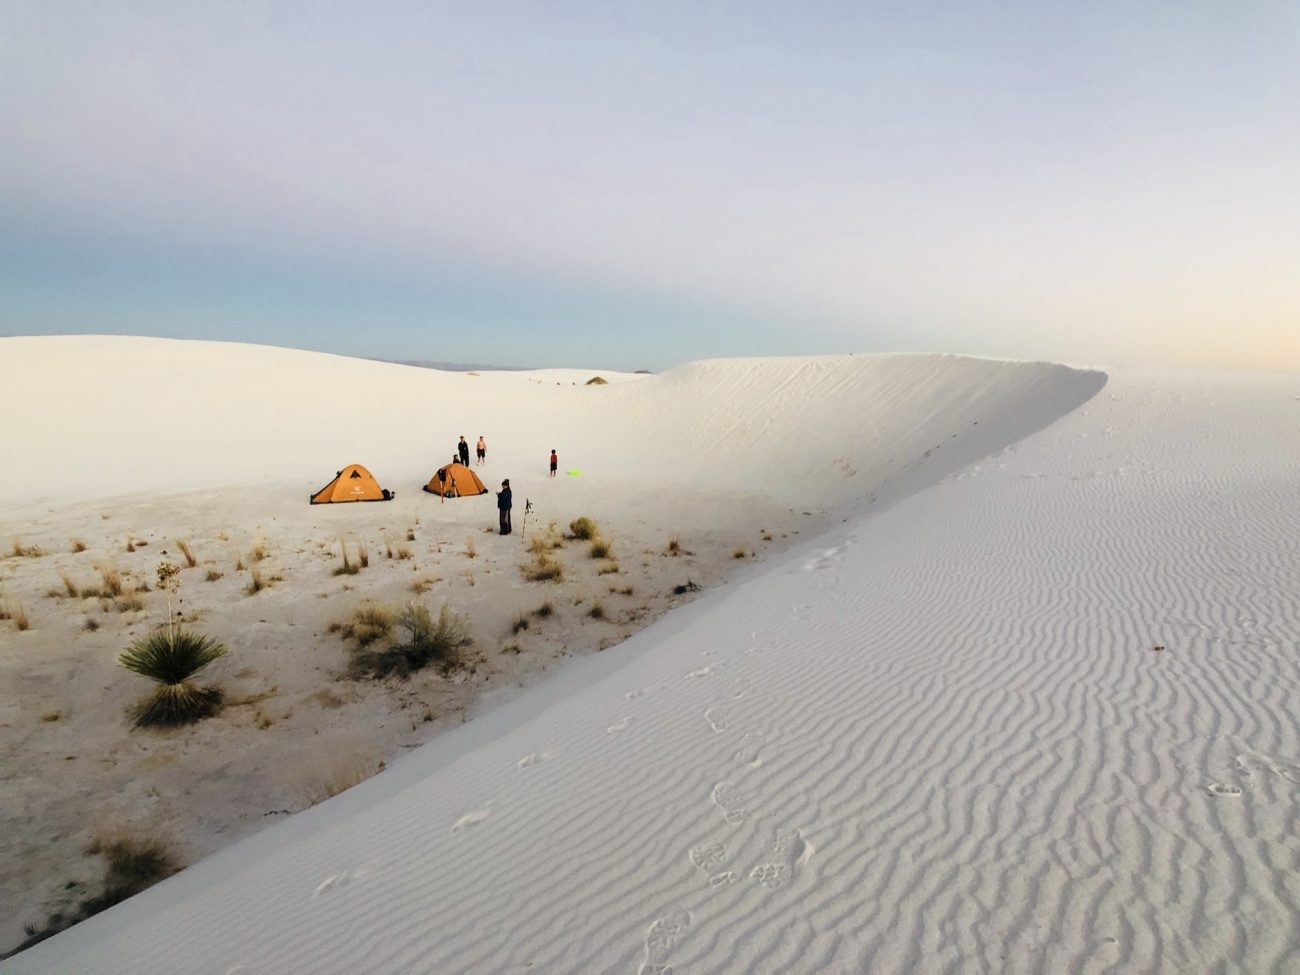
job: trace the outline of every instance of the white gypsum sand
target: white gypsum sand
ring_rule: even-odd
[[[1096,396],[1100,376],[1052,367],[928,357],[704,363],[589,393],[617,393],[595,409],[560,386],[554,406],[521,392],[520,423],[538,436],[548,408],[586,430],[600,477],[525,489],[579,491],[575,516],[611,494],[654,518],[689,517],[697,498],[728,526],[778,512],[832,527],[600,655],[569,663],[557,676],[415,750],[354,790],[271,827],[6,963],[14,971],[737,971],[896,971],[1283,970],[1296,963],[1293,869],[1300,749],[1294,716],[1299,459],[1296,379],[1118,370]],[[219,631],[222,610],[212,609],[201,625]],[[538,494],[559,511],[574,497]],[[391,487],[378,460],[359,459]],[[149,504],[194,504],[192,494]],[[304,587],[305,566],[283,585]]]

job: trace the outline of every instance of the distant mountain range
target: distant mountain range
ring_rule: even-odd
[[[512,367],[495,365],[440,362],[425,360],[395,360],[378,357],[370,357],[377,361],[386,362],[436,370],[461,372],[470,371],[525,371],[532,367]]]

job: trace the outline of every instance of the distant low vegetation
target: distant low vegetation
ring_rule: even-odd
[[[459,650],[470,643],[468,624],[465,618],[453,613],[445,603],[435,621],[426,605],[412,601],[393,615],[394,626],[403,633],[399,643],[377,650],[362,649],[353,655],[353,670],[359,675],[377,678],[391,676],[404,677],[433,664],[446,671],[460,664]]]

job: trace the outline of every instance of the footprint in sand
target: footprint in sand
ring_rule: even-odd
[[[725,871],[725,872],[711,876],[708,881],[711,888],[718,889],[730,886],[737,882],[739,878],[734,871]]]
[[[708,843],[693,847],[689,852],[689,858],[693,865],[698,869],[707,871],[727,863],[728,855],[725,845],[718,843]]]
[[[710,666],[706,666],[690,672],[686,675],[686,679],[696,679],[714,676],[716,672],[714,667]]]
[[[490,806],[485,806],[460,817],[452,827],[450,831],[453,833],[463,832],[476,826],[490,816],[491,812]]]
[[[536,752],[526,755],[517,761],[517,768],[522,769],[534,766],[543,762],[551,757],[551,752]]]
[[[757,767],[762,764],[760,750],[766,742],[765,736],[757,732],[747,732],[742,738],[739,749],[734,753],[734,760],[753,767]]]
[[[714,732],[725,732],[727,729],[727,716],[724,709],[717,707],[707,709],[704,716],[709,725]]]
[[[644,688],[637,688],[639,689],[634,689],[625,693],[625,698],[628,700],[634,700],[643,697],[648,693],[648,689]]]
[[[634,717],[628,716],[605,728],[608,734],[616,734],[626,730],[634,723]]]
[[[638,969],[638,975],[672,975],[673,970],[669,962],[671,952],[684,938],[691,924],[691,915],[684,911],[676,911],[654,921],[649,928],[644,943],[645,958]]]
[[[728,823],[737,824],[745,820],[748,813],[746,808],[749,802],[749,796],[745,791],[731,783],[725,781],[716,784],[711,794],[712,803],[719,809]]]
[[[1211,794],[1222,797],[1233,797],[1242,795],[1242,790],[1238,787],[1230,785],[1218,783],[1212,783],[1208,786],[1208,790]]]
[[[752,681],[748,678],[737,678],[733,683],[732,689],[730,695],[733,700],[738,700],[743,698],[748,692],[752,685]]]
[[[749,876],[760,885],[768,889],[774,889],[790,881],[799,866],[806,862],[812,853],[812,847],[804,840],[800,830],[793,828],[778,828],[773,834],[768,846],[769,860],[754,867]]]

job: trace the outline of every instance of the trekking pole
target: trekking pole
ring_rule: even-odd
[[[526,498],[522,533],[526,539],[526,529],[527,517],[533,508],[530,500]]]

